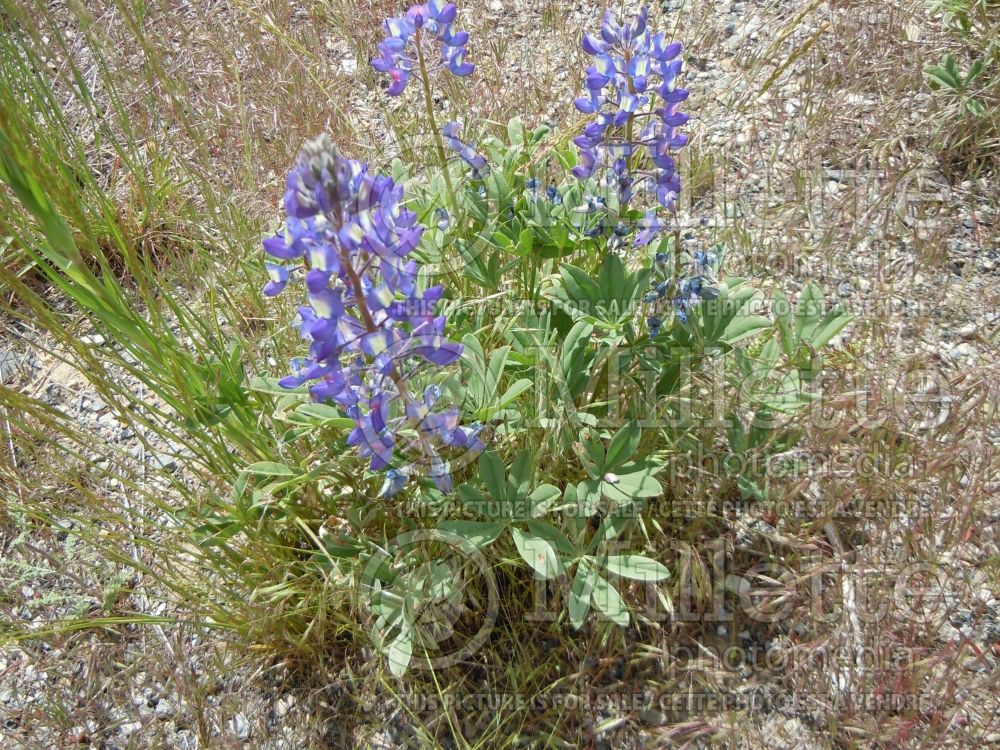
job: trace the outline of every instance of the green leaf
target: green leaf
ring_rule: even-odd
[[[983,58],[977,58],[972,64],[965,78],[965,86],[968,88],[982,72],[984,68],[984,62]]]
[[[608,253],[605,257],[598,272],[598,283],[602,301],[607,302],[614,300],[622,300],[626,292],[626,277],[624,263],[615,253]],[[620,308],[617,312],[621,312]]]
[[[523,146],[525,142],[524,138],[526,130],[520,118],[516,117],[508,121],[507,128],[509,143],[513,146]]]
[[[536,517],[542,515],[561,498],[562,494],[560,489],[550,484],[541,484],[532,491],[528,498],[532,515]]]
[[[513,249],[514,254],[521,258],[525,257],[531,253],[533,246],[533,241],[534,233],[532,228],[528,227],[519,232],[518,240]]]
[[[738,454],[743,453],[747,448],[746,437],[746,433],[741,419],[735,412],[731,412],[727,417],[729,424],[727,428],[727,437],[729,446],[731,451]]]
[[[498,501],[506,498],[506,478],[504,468],[497,454],[493,451],[486,451],[480,455],[479,461],[480,477],[486,486],[491,496]]]
[[[854,318],[849,314],[839,310],[831,310],[810,335],[808,339],[813,348],[818,350],[824,346]]]
[[[618,576],[646,582],[655,582],[667,579],[670,575],[669,570],[660,562],[643,556],[630,554],[622,555],[608,556],[604,564],[608,571]]]
[[[641,428],[636,420],[621,428],[612,439],[608,448],[603,468],[608,471],[613,471],[617,468],[631,459],[638,448],[641,438]]]
[[[957,77],[944,68],[939,66],[927,66],[924,71],[927,76],[932,79],[931,82],[932,86],[936,83],[938,86],[943,85],[955,92],[961,91],[961,84]]]
[[[597,572],[584,560],[580,560],[571,588],[568,607],[570,624],[576,629],[581,628],[590,609],[592,596],[597,579]]]
[[[824,302],[822,290],[814,282],[809,282],[801,292],[795,307],[795,321],[796,331],[799,337],[806,340],[824,315]]]
[[[746,477],[739,477],[737,480],[737,486],[740,491],[742,499],[747,500],[756,500],[761,501],[766,499],[766,494],[761,490],[756,482]]]
[[[772,305],[777,314],[777,326],[781,347],[786,356],[792,358],[796,345],[794,316],[791,304],[785,295],[780,292],[775,292]]]
[[[601,291],[597,283],[588,275],[580,269],[568,264],[560,264],[560,273],[566,290],[574,301],[585,303],[586,312],[592,315],[601,297]]]
[[[725,329],[720,337],[721,340],[727,343],[732,344],[749,336],[762,329],[768,328],[772,325],[772,321],[768,318],[760,315],[737,315],[729,324]]]
[[[534,384],[532,380],[524,378],[516,381],[506,390],[497,403],[494,408],[497,409],[505,407],[517,398],[518,396],[532,388]]]
[[[561,529],[553,524],[543,520],[537,519],[527,520],[526,525],[529,533],[547,541],[555,547],[555,549],[564,555],[571,556],[575,554],[576,550],[574,546],[565,535]]]
[[[284,396],[291,394],[308,394],[308,387],[304,386],[290,389],[279,386],[278,383],[279,379],[263,376],[252,377],[249,383],[249,388],[253,391],[274,394]]]
[[[412,632],[408,627],[404,627],[396,638],[389,647],[387,655],[390,670],[393,675],[400,678],[405,672],[412,658]]]
[[[262,461],[247,466],[243,471],[252,474],[268,476],[295,476],[299,473],[286,465],[279,463],[267,461]]]
[[[507,481],[507,497],[516,501],[523,501],[528,494],[534,473],[534,457],[530,450],[523,450],[516,458],[509,471]]]
[[[629,500],[657,497],[662,494],[662,487],[655,477],[662,467],[653,465],[636,463],[622,466],[612,482],[610,476],[606,474],[601,484],[602,494],[612,502],[619,503]]]
[[[346,429],[355,427],[354,420],[343,416],[341,411],[337,408],[327,404],[315,403],[310,402],[301,405],[295,409],[296,413],[309,417],[321,420],[324,425],[337,427]]]
[[[601,499],[601,488],[602,482],[598,479],[589,479],[583,481],[576,485],[576,491],[580,512],[587,517],[593,516],[597,512]]]
[[[505,524],[498,522],[482,522],[463,520],[447,520],[438,524],[437,529],[453,533],[469,541],[479,549],[483,548],[494,542],[503,530]]]
[[[595,574],[594,588],[592,594],[593,605],[615,623],[623,627],[629,624],[629,614],[619,593],[609,582],[600,576]]]
[[[561,562],[552,544],[540,537],[526,533],[515,527],[511,527],[511,531],[516,548],[524,561],[544,579],[553,579],[562,573],[563,569]]]
[[[589,438],[583,437],[581,441],[587,455],[580,457],[583,459],[585,468],[590,475],[595,478],[603,474],[606,460],[606,452],[603,442],[595,438]]]

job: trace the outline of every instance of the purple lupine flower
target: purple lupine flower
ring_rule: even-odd
[[[457,16],[457,9],[454,3],[431,0],[427,3],[414,5],[401,16],[385,19],[383,26],[387,37],[378,46],[379,55],[370,62],[376,71],[388,74],[391,80],[387,92],[394,97],[403,93],[412,73],[420,65],[416,45],[420,45],[424,58],[434,69],[443,68],[460,77],[469,76],[474,70],[474,65],[465,61],[466,47],[469,37],[468,31],[455,31],[454,23]]]
[[[626,22],[620,22],[610,10],[606,12],[598,36],[585,34],[581,48],[594,59],[586,72],[584,83],[585,93],[574,101],[578,110],[595,117],[574,141],[580,150],[579,162],[572,172],[580,179],[589,179],[600,169],[609,169],[610,184],[616,186],[620,206],[627,207],[640,187],[655,195],[659,204],[674,214],[680,185],[672,153],[687,143],[687,137],[675,131],[689,119],[676,109],[689,93],[673,85],[681,69],[680,43],[668,43],[663,33],[652,33],[647,27],[648,11],[644,8]],[[647,245],[665,226],[647,213],[645,227],[636,237],[636,245]],[[631,164],[640,148],[648,152],[653,170],[634,170]],[[651,118],[649,123],[637,130],[640,115]]]
[[[268,263],[264,263],[270,280],[263,289],[263,293],[267,296],[274,296],[280,293],[284,289],[288,282],[289,278],[289,272],[287,267],[278,264]]]
[[[459,136],[460,126],[458,122],[451,121],[445,124],[442,130],[445,145],[451,150],[457,153],[462,160],[471,168],[469,176],[474,180],[484,179],[489,173],[490,169],[487,160],[476,149],[474,144],[464,142]]]
[[[446,318],[435,313],[444,291],[440,285],[420,289],[417,262],[408,257],[419,245],[424,228],[403,204],[403,186],[390,178],[370,172],[365,163],[342,158],[326,135],[305,144],[288,179],[284,203],[289,217],[283,232],[262,241],[267,254],[285,261],[301,260],[307,304],[298,309],[297,327],[309,346],[309,357],[293,360],[293,373],[278,382],[285,389],[307,385],[314,401],[336,403],[356,424],[345,441],[369,460],[372,471],[388,469],[380,495],[388,498],[399,492],[421,463],[443,492],[451,487],[449,456],[458,451],[464,454],[482,450],[481,426],[460,426],[458,408],[440,405],[440,389],[434,386],[415,396],[416,376],[456,362],[464,348],[445,336]],[[269,281],[264,294],[277,295],[287,286],[292,268],[268,262]],[[413,23],[428,25],[434,20],[422,10],[411,13]],[[409,441],[417,454],[400,457],[400,444]]]
[[[641,229],[637,234],[634,243],[635,247],[641,247],[647,245],[655,239],[663,229],[663,225],[657,217],[655,209],[649,209],[645,214],[644,218],[641,223]]]

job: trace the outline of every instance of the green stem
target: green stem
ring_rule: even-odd
[[[433,134],[438,159],[449,197],[449,201],[456,220],[460,214],[457,201],[457,196],[453,188],[448,167],[448,162],[441,133],[438,127],[434,113],[434,108],[429,76],[421,43],[421,32],[418,28],[415,37],[415,44],[417,52],[419,70],[423,91],[425,108],[428,124]]]
[[[674,222],[675,226],[673,235],[674,239],[673,256],[673,262],[672,293],[677,294],[679,282],[682,273],[681,252],[681,232],[676,220],[676,215],[675,213]]]

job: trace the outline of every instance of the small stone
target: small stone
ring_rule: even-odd
[[[177,462],[174,456],[166,453],[159,452],[152,455],[152,461],[155,466],[161,469],[172,472],[177,469]]]
[[[12,378],[17,369],[18,363],[16,358],[12,352],[4,349],[0,349],[0,382],[6,382]]]
[[[168,718],[174,715],[176,709],[170,700],[162,697],[156,704],[155,709],[155,714],[161,718]]]
[[[295,703],[295,699],[291,696],[287,696],[278,699],[275,704],[275,714],[280,718],[284,718]]]
[[[105,336],[98,334],[91,335],[85,335],[80,338],[80,342],[85,345],[92,346],[102,346],[106,343]]]
[[[968,339],[976,337],[977,330],[976,323],[970,322],[958,329],[957,333],[959,337]]]
[[[245,741],[250,738],[251,730],[250,723],[242,713],[238,713],[230,722],[230,727],[240,741]]]
[[[639,718],[642,723],[648,726],[660,726],[667,723],[667,717],[662,712],[651,710],[643,710],[639,712]]]
[[[101,412],[108,408],[108,405],[102,399],[94,397],[96,398],[84,400],[83,405],[84,410],[92,412]]]
[[[854,293],[854,289],[852,284],[848,281],[844,281],[839,284],[837,288],[837,292],[840,297],[849,297]]]
[[[948,351],[948,356],[955,361],[966,357],[974,357],[976,353],[976,349],[967,343],[962,343]]]

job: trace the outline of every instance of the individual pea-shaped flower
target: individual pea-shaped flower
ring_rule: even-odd
[[[459,77],[469,76],[474,70],[474,65],[465,61],[465,50],[469,37],[468,32],[455,30],[454,23],[457,16],[457,8],[453,3],[431,0],[427,3],[413,5],[403,15],[386,19],[383,25],[387,37],[378,46],[379,56],[372,60],[372,67],[377,71],[388,74],[392,79],[387,92],[394,97],[402,94],[413,72],[420,69],[422,60],[425,73],[442,68]]]
[[[263,293],[267,296],[274,296],[280,293],[284,289],[288,282],[289,278],[289,272],[286,266],[270,263],[264,263],[270,280],[263,289]]]
[[[656,209],[652,208],[647,211],[641,223],[641,228],[636,237],[634,243],[635,247],[641,247],[647,245],[656,239],[664,228],[664,225],[658,220]]]
[[[462,160],[471,168],[470,175],[471,179],[476,180],[484,179],[489,173],[490,169],[487,161],[476,149],[474,145],[462,141],[459,134],[461,125],[457,122],[452,121],[445,124],[442,130],[446,146],[451,150],[457,153]]]
[[[437,226],[440,231],[446,231],[450,224],[450,217],[447,210],[443,207],[437,207],[434,212],[434,216],[437,221]]]

